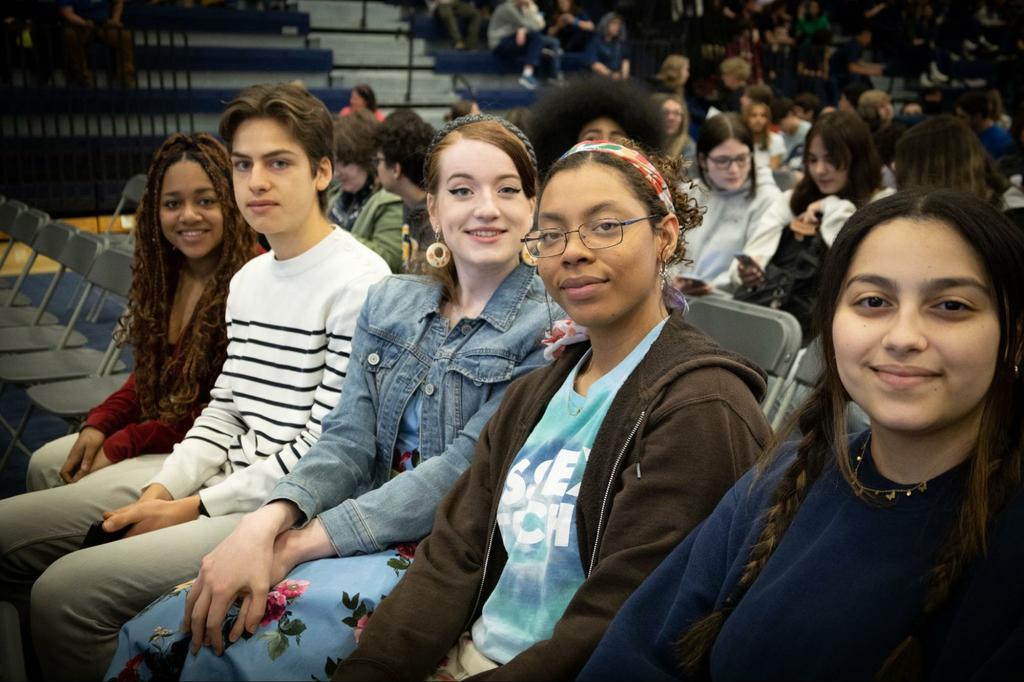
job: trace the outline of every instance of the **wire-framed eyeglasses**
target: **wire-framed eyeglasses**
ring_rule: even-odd
[[[743,168],[748,166],[751,161],[751,154],[747,153],[743,153],[735,156],[731,156],[721,155],[723,156],[706,157],[714,166],[720,170],[726,170],[735,163],[738,167]]]
[[[559,229],[537,229],[530,232],[521,240],[531,255],[538,258],[554,257],[563,254],[567,247],[569,235],[577,232],[583,244],[593,250],[608,248],[622,243],[624,227],[643,221],[657,219],[657,214],[625,220],[602,218],[584,223],[575,230],[564,231]]]

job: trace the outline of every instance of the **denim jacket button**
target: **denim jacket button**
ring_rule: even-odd
[[[472,327],[470,323],[465,323],[461,325],[461,330],[463,333],[468,335],[472,331]]]
[[[435,386],[431,383],[427,383],[424,387],[424,391],[427,396],[432,396],[435,391]]]
[[[369,365],[374,366],[378,365],[380,362],[380,356],[376,353],[372,353],[367,357],[367,361]]]

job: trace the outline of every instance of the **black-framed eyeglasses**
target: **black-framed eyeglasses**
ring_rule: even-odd
[[[376,167],[379,163],[386,163],[386,160],[384,156],[379,154],[377,154],[370,157],[369,162],[372,167]]]
[[[521,240],[531,255],[538,258],[554,257],[563,254],[567,247],[569,234],[578,233],[583,244],[593,250],[608,248],[622,243],[624,227],[636,223],[657,218],[658,214],[624,220],[602,218],[584,223],[575,230],[564,231],[559,229],[537,229],[530,232]]]

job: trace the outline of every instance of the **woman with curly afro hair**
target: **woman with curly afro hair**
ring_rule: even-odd
[[[592,76],[574,80],[562,88],[553,90],[536,104],[533,110],[530,135],[537,153],[539,167],[543,175],[552,164],[577,142],[588,140],[627,138],[648,149],[662,149],[664,126],[660,110],[650,99],[650,93],[634,83]]]
[[[210,134],[173,134],[155,153],[148,173],[146,189],[136,214],[135,266],[127,313],[115,334],[133,349],[135,369],[123,386],[89,414],[80,432],[51,442],[32,455],[27,484],[30,491],[76,482],[103,467],[148,453],[167,453],[184,435],[209,397],[210,389],[224,361],[226,349],[225,305],[230,279],[258,250],[254,232],[248,228],[234,202],[228,154]]]

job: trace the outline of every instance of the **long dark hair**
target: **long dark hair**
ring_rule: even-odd
[[[117,329],[118,342],[131,344],[134,356],[134,372],[142,419],[157,419],[172,422],[186,418],[204,403],[226,357],[225,309],[230,279],[257,251],[256,235],[244,221],[235,202],[232,186],[232,169],[226,150],[214,137],[203,133],[189,135],[177,133],[167,138],[152,159],[143,196],[136,213],[135,261],[125,324]],[[163,237],[160,221],[160,197],[164,176],[171,166],[185,160],[198,163],[212,183],[222,215],[223,236],[217,268],[204,289],[186,326],[181,332],[173,356],[169,339],[170,313],[184,256]]]
[[[960,119],[944,113],[919,123],[904,134],[895,147],[895,172],[897,184],[901,189],[920,186],[943,187],[968,192],[999,206],[1009,183],[998,173],[976,134]]]
[[[752,547],[740,579],[723,603],[691,626],[679,641],[680,666],[690,674],[701,670],[725,620],[757,578],[790,525],[815,480],[829,466],[836,466],[851,486],[854,480],[847,442],[846,408],[850,400],[838,373],[831,325],[850,265],[862,241],[876,226],[898,218],[938,221],[955,229],[974,249],[986,265],[992,283],[1000,329],[1000,344],[993,381],[984,400],[978,438],[972,453],[959,511],[933,561],[917,625],[881,664],[877,679],[913,679],[920,676],[923,663],[919,634],[946,600],[954,584],[973,560],[983,554],[993,519],[1021,483],[1021,463],[1024,440],[1024,384],[1017,369],[1024,354],[1024,296],[1019,286],[1019,273],[1024,271],[1024,234],[995,208],[974,196],[949,190],[915,190],[897,194],[866,206],[851,217],[827,254],[815,311],[816,324],[821,331],[824,366],[821,378],[801,408],[776,434],[785,434],[798,426],[803,435],[794,458],[774,491],[760,535]],[[760,465],[762,473],[780,452],[778,435]]]
[[[868,126],[855,114],[842,111],[836,111],[819,117],[808,132],[803,157],[805,172],[804,176],[794,189],[789,206],[795,216],[803,213],[808,205],[824,197],[807,170],[811,144],[819,135],[835,168],[848,170],[847,183],[837,194],[840,198],[850,200],[859,208],[868,202],[882,183],[881,168],[882,164],[872,139]]]
[[[705,173],[704,165],[701,160],[707,161],[709,155],[714,148],[730,139],[734,139],[748,148],[751,156],[749,172],[750,188],[748,197],[753,198],[756,194],[756,162],[754,158],[754,145],[752,133],[740,116],[734,113],[723,113],[707,119],[704,123],[697,141],[698,173],[701,180],[706,186],[714,190],[714,186]]]

